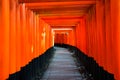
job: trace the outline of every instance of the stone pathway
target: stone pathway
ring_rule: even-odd
[[[75,62],[73,57],[72,56],[72,55],[67,49],[63,48],[55,47],[56,50],[52,60],[48,68],[44,74],[42,79],[39,80],[85,80],[87,79],[83,79],[82,75],[80,74],[78,70]]]

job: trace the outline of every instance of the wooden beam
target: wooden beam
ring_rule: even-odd
[[[95,0],[17,0],[21,3],[29,3],[38,2],[42,2],[40,3],[45,2],[67,2],[80,1],[97,1]]]
[[[96,4],[96,1],[94,0],[88,0],[86,1],[77,1],[65,2],[66,1],[62,2],[45,2],[39,3],[41,2],[37,3],[39,2],[35,3],[26,3],[26,7],[30,8],[33,7],[42,7],[40,8],[45,7],[47,8],[48,6],[49,8],[55,6],[62,6],[67,5],[65,6],[72,5],[85,5]]]

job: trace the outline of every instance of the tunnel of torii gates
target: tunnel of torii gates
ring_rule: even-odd
[[[99,65],[109,72],[113,74],[114,74],[116,80],[120,80],[120,21],[120,0],[0,0],[0,80],[6,80],[9,76],[9,74],[12,74],[20,70],[20,68],[24,66],[30,62],[33,59],[38,56],[42,54],[49,48],[55,44],[53,43],[62,43],[69,44],[75,46],[89,56],[94,58]]]

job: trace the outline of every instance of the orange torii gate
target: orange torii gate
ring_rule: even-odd
[[[27,64],[33,59],[39,55],[43,54],[49,47],[53,46],[53,38],[52,27],[53,23],[55,27],[57,25],[60,23],[55,21],[57,16],[58,21],[62,21],[62,25],[68,24],[65,26],[70,26],[70,25],[74,26],[74,30],[67,33],[69,33],[66,40],[66,35],[64,35],[64,43],[70,44],[75,46],[82,50],[86,54],[91,57],[94,57],[97,63],[110,73],[114,74],[116,80],[120,80],[120,48],[120,26],[119,22],[120,8],[119,10],[120,1],[118,0],[87,0],[83,1],[75,0],[76,1],[71,0],[67,0],[64,2],[62,2],[63,0],[60,2],[56,0],[47,0],[43,1],[37,0],[1,0],[0,3],[0,56],[0,80],[4,80],[8,78],[9,74],[15,73],[15,72],[19,71],[21,67],[25,66]],[[64,8],[63,11],[66,11],[66,13],[60,13],[61,8],[59,8],[59,12],[58,10],[52,7],[56,7],[57,5],[61,6],[66,7],[66,5],[70,7],[68,8]],[[49,11],[54,10],[50,13],[54,13],[49,15],[43,11],[42,7]],[[81,7],[77,5],[82,5],[83,9],[79,12],[77,7]],[[71,11],[67,13],[67,9],[70,9]],[[51,19],[51,21],[47,20],[47,18],[52,18]],[[58,17],[62,16],[62,20]],[[56,15],[58,11],[59,15],[59,16]],[[41,13],[42,17],[38,14]],[[31,3],[33,2],[39,2],[37,3]],[[48,15],[46,19],[45,15]],[[75,10],[74,12],[74,6]]]

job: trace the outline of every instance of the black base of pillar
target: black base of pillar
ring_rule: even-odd
[[[38,57],[34,59],[28,64],[26,66],[22,67],[20,71],[13,74],[9,75],[9,78],[6,80],[40,80],[42,77],[46,69],[47,69],[51,59],[54,53],[54,48],[52,47],[46,51],[43,55],[41,55]]]

